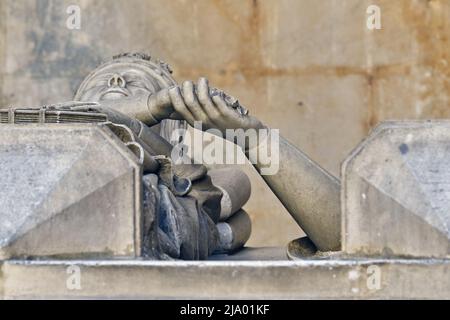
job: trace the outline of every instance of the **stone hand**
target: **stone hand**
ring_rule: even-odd
[[[193,126],[195,121],[201,121],[203,130],[212,129],[218,129],[225,138],[226,129],[263,129],[265,127],[256,117],[250,116],[245,108],[239,105],[238,101],[232,97],[227,95],[220,90],[209,87],[207,79],[201,77],[195,85],[192,81],[186,81],[180,86],[173,87],[168,89],[168,94],[175,113],[171,118],[180,117]]]

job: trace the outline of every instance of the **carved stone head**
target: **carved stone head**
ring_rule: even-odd
[[[136,97],[140,95],[146,95],[177,84],[171,75],[172,71],[168,65],[162,61],[153,59],[148,55],[140,53],[125,53],[113,57],[113,59],[99,66],[90,73],[82,82],[75,95],[74,100],[79,101],[92,102],[96,102],[122,99],[128,97]],[[161,124],[160,133],[166,140],[170,140],[172,131],[176,129],[185,128],[187,124],[183,121],[173,120],[163,120]]]
[[[176,81],[172,78],[170,67],[165,63],[158,60],[154,61],[147,55],[139,53],[126,53],[113,57],[113,59],[101,65],[91,72],[83,81],[79,87],[75,95],[75,100],[80,101],[92,101],[115,100],[130,96],[136,96],[142,94],[154,93],[163,88],[176,85]]]

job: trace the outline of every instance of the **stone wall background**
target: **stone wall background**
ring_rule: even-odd
[[[340,163],[373,126],[383,119],[407,119],[444,118],[449,117],[450,77],[450,0],[186,0],[20,0],[0,0],[0,105],[34,105],[69,100],[83,77],[100,62],[115,54],[125,51],[145,51],[170,63],[178,81],[208,76],[211,83],[235,96],[256,115],[271,127],[280,129],[283,135],[331,172],[338,176]],[[252,199],[246,208],[252,216],[255,229],[249,244],[261,246],[285,245],[288,241],[301,235],[301,231],[251,167],[246,166],[254,185]],[[381,8],[382,30],[366,29],[366,8],[374,3]],[[69,30],[66,26],[66,9],[71,3],[81,6],[81,30]]]

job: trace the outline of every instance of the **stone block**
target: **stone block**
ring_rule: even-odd
[[[141,255],[141,169],[138,158],[105,126],[85,124],[79,125],[63,124],[47,125],[1,125],[0,130],[0,218],[0,258],[54,256],[61,258],[76,257],[135,257]]]
[[[342,243],[344,252],[351,254],[392,257],[434,257],[445,258],[450,256],[450,162],[450,121],[396,121],[381,123],[351,154],[342,165],[342,189],[341,200],[343,217],[342,226]]]

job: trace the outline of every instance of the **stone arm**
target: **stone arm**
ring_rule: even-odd
[[[341,216],[340,211],[340,184],[339,180],[327,172],[305,154],[282,137],[278,137],[279,141],[279,163],[278,171],[274,174],[261,175],[267,184],[298,224],[320,251],[340,251]],[[269,135],[268,139],[253,149],[246,152],[248,158],[260,173],[268,164],[262,164],[259,160],[258,153],[267,154],[267,148],[271,146],[274,135]]]

